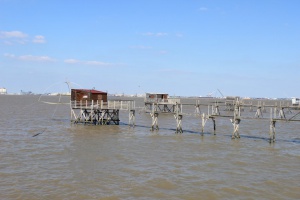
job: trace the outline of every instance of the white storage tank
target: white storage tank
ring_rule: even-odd
[[[7,92],[6,88],[0,88],[0,94],[7,94]]]
[[[300,103],[300,98],[292,98],[292,105],[294,106],[298,106]]]

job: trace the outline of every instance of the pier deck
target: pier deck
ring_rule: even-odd
[[[135,115],[136,111],[142,111],[150,113],[151,118],[152,118],[151,131],[158,130],[158,121],[159,115],[163,113],[173,115],[176,121],[176,133],[183,133],[182,122],[184,116],[193,116],[197,118],[201,118],[201,124],[202,128],[201,133],[203,133],[205,125],[208,119],[213,120],[213,129],[215,134],[216,128],[216,119],[221,118],[229,118],[233,127],[232,139],[239,138],[239,126],[242,120],[257,120],[268,121],[270,126],[270,142],[275,142],[275,128],[276,122],[300,122],[300,113],[299,106],[293,106],[281,103],[267,104],[265,102],[257,101],[255,105],[251,102],[235,101],[230,104],[230,110],[226,101],[219,100],[208,102],[201,102],[197,99],[195,103],[180,103],[180,100],[156,102],[145,102],[145,107],[136,107],[134,100],[116,100],[107,102],[99,101],[71,101],[71,121],[77,123],[88,123],[98,125],[113,124],[118,125],[120,120],[119,117],[119,111],[125,111],[129,113],[129,125],[135,126]]]

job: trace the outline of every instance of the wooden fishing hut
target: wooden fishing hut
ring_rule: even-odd
[[[119,119],[119,109],[115,108],[116,107],[111,108],[109,107],[107,97],[107,92],[105,92],[93,89],[71,89],[71,120],[75,123],[83,123],[102,124],[100,125],[107,124],[114,124],[118,125],[120,120]]]
[[[158,119],[159,113],[170,113],[174,114],[177,113],[174,116],[177,122],[176,134],[178,132],[182,133],[181,123],[182,119],[182,113],[181,115],[182,109],[182,104],[180,104],[180,99],[171,98],[170,99],[168,94],[166,93],[146,93],[144,101],[145,106],[144,107],[145,112],[149,112],[152,119],[152,122],[151,131],[158,130]]]
[[[178,104],[180,103],[180,99],[177,99],[169,98],[169,95],[166,93],[146,93],[144,101],[145,105],[145,110],[150,112],[153,111],[167,113],[172,113],[176,112],[176,104]]]
[[[150,102],[167,102],[168,98],[168,94],[164,93],[146,93],[145,97],[145,101]]]
[[[225,110],[229,111],[233,111],[234,110],[234,106],[236,103],[237,102],[241,101],[240,100],[240,97],[238,96],[226,96],[225,101]]]
[[[74,101],[78,102],[83,101],[90,101],[88,102],[95,101],[100,101],[107,102],[107,92],[105,92],[93,89],[71,89],[71,100]]]

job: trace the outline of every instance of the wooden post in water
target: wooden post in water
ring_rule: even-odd
[[[195,108],[196,106],[195,111],[196,116],[197,114],[200,115],[201,114],[200,105],[196,105]]]
[[[260,118],[261,115],[263,117],[261,109],[261,106],[258,106],[257,109],[255,116],[256,118]]]
[[[233,129],[232,139],[239,138],[240,138],[239,131],[238,133],[239,129],[239,124],[241,120],[238,118],[233,118],[235,119],[230,119],[230,120],[233,125],[234,131]]]
[[[281,106],[280,108],[279,115],[281,119],[286,119],[286,117],[283,109],[285,109]]]
[[[196,100],[195,111],[195,115],[200,115],[201,114],[200,105],[200,100],[198,104],[198,100]]]
[[[134,105],[131,105],[131,102],[127,102],[127,108],[129,111],[129,126],[133,125],[132,126],[133,128],[135,125],[135,109]],[[122,100],[121,102],[121,110],[122,108]]]
[[[215,102],[215,105],[213,109],[212,110],[212,115],[220,115],[219,107],[218,102]]]
[[[252,101],[249,109],[250,113],[251,112],[253,111],[253,107],[251,106],[253,106],[252,103]]]
[[[205,113],[202,113],[202,134],[203,136],[204,128],[208,118],[206,117]]]
[[[129,112],[129,126],[131,126],[131,124],[134,128],[135,124],[135,110],[133,109],[132,108]]]
[[[179,114],[179,105],[176,101],[176,115],[174,115],[174,116],[176,120],[177,127],[176,128],[176,132],[174,133],[183,133],[182,127],[181,124],[183,116],[182,114]]]
[[[236,102],[235,103],[234,114],[233,119],[230,119],[230,120],[233,125],[234,131],[233,129],[232,139],[239,138],[240,138],[239,131],[238,133],[239,129],[239,125],[241,120],[240,117],[240,105],[238,101]]]
[[[270,122],[270,142],[275,142],[275,128],[276,120],[272,119]]]
[[[74,112],[72,108],[73,108],[72,101],[71,99],[70,101],[70,120],[72,121],[73,120],[72,111]]]
[[[272,108],[270,108],[270,133],[269,131],[270,140],[269,138],[270,143],[275,142],[275,129],[276,121],[273,117],[272,110]]]
[[[152,125],[150,131],[159,130],[158,123],[158,118],[159,112],[158,114],[156,106],[153,102],[152,106],[153,104],[152,108],[152,112],[150,112],[150,115],[152,119]]]
[[[182,114],[178,114],[177,117],[175,114],[174,116],[176,120],[177,124],[176,131],[175,133],[183,133],[182,127],[181,124],[183,116]]]
[[[216,135],[216,122],[215,117],[210,118],[212,119],[213,123],[214,135]]]
[[[159,114],[156,110],[155,112],[151,113],[153,112],[150,113],[152,120],[152,125],[150,131],[159,130],[158,123],[158,116]]]
[[[266,108],[265,107],[266,103],[264,101],[262,105],[264,105],[262,107],[262,111],[266,113]]]

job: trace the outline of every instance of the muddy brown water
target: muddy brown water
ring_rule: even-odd
[[[273,145],[268,142],[269,124],[268,120],[242,120],[240,126],[241,139],[235,140],[231,139],[233,128],[228,119],[221,118],[216,120],[217,128],[216,135],[212,134],[212,122],[207,122],[203,136],[199,133],[201,129],[200,119],[193,116],[184,116],[182,123],[184,134],[175,134],[176,122],[172,115],[159,115],[159,131],[150,132],[151,120],[150,115],[142,112],[136,114],[136,128],[128,128],[128,112],[120,111],[121,124],[108,126],[76,125],[70,123],[70,110],[68,105],[50,105],[38,101],[38,96],[23,96],[1,95],[0,102],[0,199],[18,199],[22,200],[47,199],[51,200],[70,199],[109,199],[113,200],[124,199],[277,199],[300,199],[300,122],[291,123],[281,122],[276,123],[276,141]],[[57,97],[48,97],[52,102],[57,102]],[[137,105],[143,105],[142,99],[137,99]],[[68,102],[70,97],[63,97],[63,102]]]

